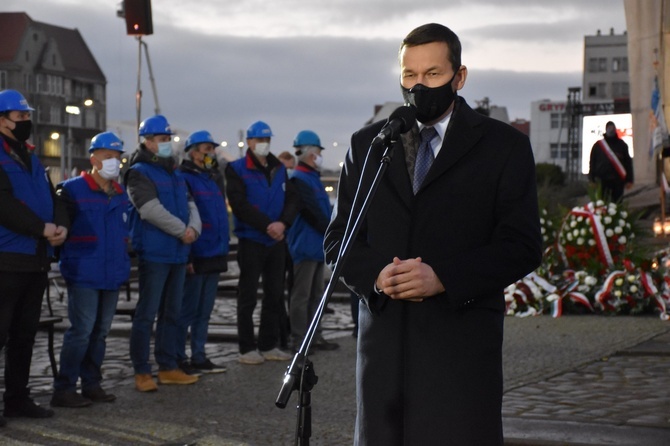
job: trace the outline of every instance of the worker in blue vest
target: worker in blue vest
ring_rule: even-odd
[[[6,424],[5,417],[47,418],[53,416],[54,412],[35,403],[30,397],[28,385],[33,347],[40,317],[43,297],[48,281],[47,274],[50,269],[53,253],[53,247],[61,245],[67,237],[69,223],[65,209],[56,198],[55,191],[42,164],[34,153],[34,147],[27,142],[32,131],[31,108],[22,94],[15,90],[0,90],[0,351],[5,347],[4,376],[4,417],[0,415],[0,427]]]
[[[324,292],[324,281],[325,261],[323,247],[324,234],[330,221],[331,211],[330,199],[320,178],[320,171],[323,159],[321,153],[323,149],[319,136],[311,130],[303,130],[297,134],[294,143],[298,164],[291,174],[291,181],[298,192],[301,200],[300,212],[288,233],[288,245],[293,264],[293,285],[290,298],[290,308],[291,334],[294,350],[298,349],[302,342]],[[333,350],[339,348],[338,344],[324,339],[319,327],[311,344],[312,348],[320,350]]]
[[[239,362],[243,364],[262,364],[265,360],[284,361],[291,359],[291,355],[278,348],[279,340],[280,308],[284,285],[285,259],[286,253],[285,234],[298,212],[299,198],[288,179],[285,166],[270,151],[270,142],[273,135],[269,125],[262,121],[257,121],[248,128],[246,133],[248,149],[244,157],[228,164],[225,170],[227,196],[234,216],[235,234],[238,238],[238,262],[240,269],[237,319],[240,355]],[[257,301],[258,280],[262,275],[263,295],[260,324],[257,343],[254,335],[253,314]]]
[[[142,141],[130,161],[130,167],[124,178],[130,200],[130,226],[132,245],[138,257],[139,297],[133,321],[130,340],[130,354],[135,374],[135,388],[141,392],[151,392],[159,389],[153,378],[149,361],[152,330],[156,317],[154,356],[159,368],[157,381],[162,384],[191,384],[197,382],[198,377],[185,374],[178,366],[177,341],[186,269],[191,244],[196,240],[201,231],[201,224],[197,208],[189,193],[183,176],[176,170],[177,164],[173,156],[171,139],[173,133],[167,120],[163,115],[156,115],[144,120],[138,128]]]
[[[186,158],[182,162],[179,169],[197,206],[202,224],[202,234],[191,246],[191,254],[187,269],[177,345],[177,354],[180,367],[186,374],[211,373],[226,372],[226,367],[212,362],[206,355],[205,346],[207,340],[209,321],[216,298],[220,273],[228,270],[227,257],[229,249],[229,219],[225,201],[225,191],[223,177],[218,168],[215,149],[218,145],[207,130],[200,130],[189,135],[185,143]],[[185,346],[189,327],[191,354],[190,361],[187,355]]]
[[[89,406],[94,402],[113,402],[117,397],[101,388],[102,375],[101,369],[106,349],[106,338],[110,330],[117,303],[120,287],[129,279],[130,263],[128,252],[128,196],[123,186],[118,183],[123,143],[113,132],[104,132],[93,137],[89,150],[92,169],[57,186],[57,193],[67,208],[71,223],[70,233],[60,252],[60,270],[68,289],[68,315],[70,326],[64,335],[60,356],[60,369],[54,381],[54,393],[51,400],[51,406],[76,408]],[[77,382],[81,378],[81,394],[77,393]]]

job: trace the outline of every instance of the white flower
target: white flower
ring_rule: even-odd
[[[623,229],[619,226],[615,227],[614,230],[615,234],[621,234],[623,231]]]
[[[627,280],[630,282],[634,282],[636,280],[636,276],[632,274],[630,274],[627,276]]]
[[[590,246],[594,246],[596,245],[596,241],[595,240],[591,238],[592,239],[588,239],[588,245]]]
[[[579,235],[579,231],[578,229],[574,229],[572,233],[574,237],[578,237]]]
[[[577,226],[577,222],[574,220],[573,219],[570,223],[570,227],[573,228]]]
[[[545,220],[544,218],[540,218],[540,222],[543,226],[545,224]]]
[[[625,219],[626,217],[627,219],[628,213],[626,211],[622,211],[620,215],[621,215],[621,217]]]
[[[612,237],[614,234],[613,230],[608,228],[605,232],[605,235],[608,237]]]
[[[621,297],[622,294],[621,290],[616,290],[612,293],[617,297]]]
[[[584,281],[587,285],[592,286],[597,284],[597,278],[596,278],[592,276],[587,276]]]
[[[590,289],[591,288],[587,285],[580,285],[577,287],[578,291],[583,292],[588,292]]]
[[[638,287],[635,285],[631,285],[629,289],[631,293],[636,293],[638,291]]]
[[[605,216],[603,219],[604,224],[610,224],[612,222],[612,218],[609,216]]]
[[[577,219],[577,221],[581,223],[584,219],[584,217],[582,216],[578,216]]]
[[[608,208],[608,214],[612,216],[615,215],[616,215],[617,211],[615,206]]]
[[[543,241],[546,242],[547,242],[549,238],[547,237],[549,236],[543,235]]]
[[[583,228],[580,231],[580,235],[583,236],[585,236],[587,234],[587,230]]]
[[[623,235],[618,238],[618,243],[621,244],[625,244],[627,241],[626,236]],[[632,234],[631,237],[633,236]]]
[[[604,201],[600,200],[599,199],[596,203],[596,206],[602,206],[604,205]]]
[[[623,219],[620,219],[618,222],[618,226],[623,227],[627,224],[626,223]]]
[[[557,300],[561,297],[558,294],[554,293],[553,293],[546,297],[547,302],[552,302]]]
[[[566,237],[568,241],[572,241],[573,239],[573,237],[571,233],[567,233]]]
[[[620,287],[621,286],[622,286],[624,282],[623,278],[617,278],[614,283],[615,283],[615,285]]]
[[[582,245],[584,244],[584,238],[580,237],[576,240],[577,245],[581,246]]]
[[[631,228],[631,224],[627,222],[625,226],[626,226],[627,229],[630,229]]]
[[[545,234],[546,231],[544,227],[541,227],[541,234]]]

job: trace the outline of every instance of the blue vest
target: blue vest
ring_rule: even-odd
[[[182,175],[189,187],[194,200],[197,206],[202,223],[202,231],[198,239],[191,246],[193,256],[202,258],[228,255],[229,249],[229,225],[227,209],[224,198],[218,185],[208,174],[203,172],[199,173],[182,170]]]
[[[284,206],[285,196],[286,168],[281,164],[275,173],[271,184],[269,184],[266,175],[255,167],[251,158],[252,155],[248,155],[229,164],[245,183],[247,201],[258,210],[269,217],[270,221],[278,221]],[[246,238],[268,246],[278,243],[264,232],[259,231],[253,227],[235,217],[235,228],[234,232],[239,239]]]
[[[24,204],[46,223],[54,220],[54,206],[49,179],[45,170],[35,155],[30,154],[32,171],[27,170],[7,153],[5,142],[0,137],[0,166],[7,175],[12,186],[13,196]],[[11,231],[0,225],[0,252],[15,253],[31,255],[37,255],[38,239]],[[47,243],[47,255],[53,255],[53,249]]]
[[[180,239],[166,233],[149,222],[142,220],[134,206],[130,205],[130,225],[132,245],[140,258],[159,263],[179,264],[187,262],[190,249],[190,245],[183,244]],[[187,225],[189,220],[189,213],[187,195],[187,186],[181,174],[177,172],[169,173],[162,167],[139,161],[130,168],[135,169],[153,182],[157,192],[157,197],[164,208],[173,215],[180,219]]]
[[[311,261],[324,262],[324,252],[323,248],[324,236],[312,226],[305,221],[303,217],[299,214],[288,232],[287,236],[289,251],[294,264],[307,260]],[[290,176],[308,184],[317,201],[320,210],[325,216],[330,216],[331,212],[331,207],[329,197],[316,171],[309,171],[298,166]]]
[[[61,248],[60,261],[60,272],[69,284],[81,287],[105,290],[117,290],[129,279],[130,263],[127,248],[129,235],[128,208],[129,200],[124,188],[117,183],[112,183],[118,193],[110,198],[105,192],[100,190],[94,178],[83,172],[82,176],[65,181],[62,186],[74,203],[76,210],[68,238]]]

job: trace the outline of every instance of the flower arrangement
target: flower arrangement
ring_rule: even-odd
[[[670,251],[659,254],[655,260],[645,260],[638,263],[642,266],[635,266],[633,261],[635,234],[634,219],[622,205],[597,200],[566,212],[557,230],[545,209],[541,211],[540,222],[545,251],[541,266],[533,273],[506,288],[505,295],[507,314],[523,317],[548,313],[558,318],[565,311],[573,313],[636,314],[656,309],[663,320],[670,320],[670,278],[666,272],[670,270]]]

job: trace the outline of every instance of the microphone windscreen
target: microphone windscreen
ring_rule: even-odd
[[[399,106],[389,117],[388,120],[389,123],[395,119],[399,119],[402,123],[402,125],[399,129],[399,133],[405,133],[410,130],[413,126],[415,122],[416,118],[416,107],[409,105]]]

